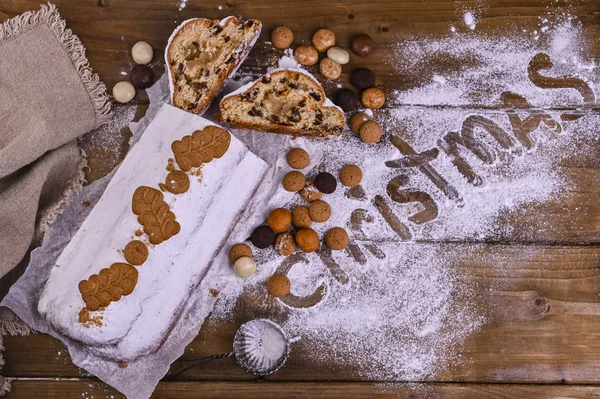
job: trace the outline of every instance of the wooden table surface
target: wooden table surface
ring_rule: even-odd
[[[477,304],[487,308],[487,324],[467,338],[458,354],[463,361],[436,374],[434,381],[418,383],[366,381],[336,365],[314,368],[302,350],[296,350],[283,369],[261,382],[240,370],[232,358],[190,371],[176,382],[160,382],[155,397],[184,398],[310,397],[321,398],[371,397],[514,398],[557,397],[600,397],[600,143],[597,147],[588,158],[568,157],[563,168],[575,184],[565,197],[531,209],[510,236],[500,237],[499,242],[478,244],[476,251],[493,254],[459,265],[480,296]],[[163,73],[162,53],[170,32],[183,20],[194,17],[222,18],[230,14],[263,20],[263,33],[244,68],[260,70],[273,54],[270,46],[264,43],[273,27],[284,23],[295,31],[297,43],[308,40],[318,27],[332,28],[342,43],[348,43],[351,35],[363,31],[373,36],[378,51],[368,58],[352,61],[352,66],[369,66],[387,90],[415,88],[422,84],[424,76],[397,76],[384,59],[397,36],[424,34],[434,37],[447,34],[450,25],[460,26],[463,6],[481,9],[477,31],[497,35],[515,24],[524,29],[535,29],[540,17],[552,18],[564,11],[578,17],[591,60],[600,61],[600,1],[520,0],[464,1],[429,0],[347,1],[232,0],[224,1],[189,0],[181,11],[177,0],[55,0],[69,26],[84,42],[91,65],[110,88],[133,66],[128,51],[137,40],[147,41],[158,51],[151,65],[157,77]],[[60,343],[47,335],[39,334],[26,337],[5,337],[5,365],[1,374],[12,379],[10,398],[119,398],[121,394],[74,366]],[[102,177],[123,157],[128,131],[117,121],[108,127],[81,140],[90,155],[89,181]],[[185,352],[197,356],[227,352],[240,321],[207,323]],[[37,0],[0,0],[0,20],[40,7]],[[147,98],[142,91],[131,105],[115,105],[117,114],[142,116],[147,108]],[[109,135],[121,150],[108,152],[94,141]],[[509,259],[510,269],[498,272],[492,259]],[[472,104],[480,113],[491,112],[498,104]],[[450,61],[437,60],[436,69],[453,68]],[[411,108],[411,104],[399,105],[389,101],[387,106]],[[538,233],[526,236],[519,233],[525,228]],[[537,230],[539,219],[551,225]],[[349,68],[344,68],[343,82],[347,82]],[[565,103],[558,108],[571,109],[576,105]],[[597,103],[590,112],[600,113]]]

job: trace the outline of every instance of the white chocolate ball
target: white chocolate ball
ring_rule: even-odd
[[[327,57],[339,64],[342,65],[347,64],[349,61],[349,53],[345,50],[339,47],[332,47],[328,49],[327,53]]]
[[[131,55],[134,61],[138,64],[149,64],[153,57],[153,50],[151,46],[146,42],[140,41],[135,44],[132,48]]]
[[[234,264],[234,271],[237,276],[244,279],[249,277],[253,275],[256,271],[257,266],[255,261],[249,257],[240,257]]]
[[[135,97],[136,91],[134,87],[130,82],[126,81],[121,81],[116,84],[113,88],[112,93],[115,100],[121,103],[127,103]]]

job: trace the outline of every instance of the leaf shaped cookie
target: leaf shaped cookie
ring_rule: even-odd
[[[175,215],[171,212],[167,203],[163,201],[163,195],[161,191],[147,186],[140,186],[135,190],[132,200],[132,209],[134,214],[138,215],[138,222],[144,226],[144,232],[148,234],[150,243],[155,245],[167,240],[180,232],[180,224],[175,219]]]
[[[201,131],[194,131],[191,136],[185,136],[180,140],[174,141],[171,146],[177,162],[182,171],[188,171],[193,167],[198,167],[205,163],[211,162],[213,158],[219,158],[223,156],[229,147],[231,138],[229,132],[221,128],[214,126],[208,126]]]
[[[138,272],[136,268],[126,263],[113,263],[110,268],[103,269],[97,274],[92,275],[88,280],[82,280],[79,284],[79,290],[88,310],[93,311],[97,310],[101,307],[105,307],[109,305],[111,301],[118,301],[122,296],[129,295],[134,289],[137,283],[138,277]]]

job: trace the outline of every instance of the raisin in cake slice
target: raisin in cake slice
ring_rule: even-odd
[[[225,97],[220,104],[219,119],[235,127],[271,132],[313,136],[340,135],[344,129],[345,121],[343,112],[326,98],[323,88],[310,74],[296,70],[280,70],[263,76],[255,82],[249,84]]]
[[[188,111],[200,114],[204,112],[247,56],[260,34],[262,24],[257,20],[242,21],[234,17],[228,17],[220,21],[198,18],[185,21],[173,33],[167,45],[165,56],[169,78],[172,104],[177,107]]]

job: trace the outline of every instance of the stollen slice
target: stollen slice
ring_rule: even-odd
[[[278,70],[263,77],[239,89],[223,98],[220,104],[218,117],[223,122],[235,127],[270,132],[309,136],[341,135],[345,125],[345,119],[342,110],[326,98],[323,88],[313,76],[300,70]]]
[[[174,31],[169,40],[165,54],[165,59],[168,73],[172,104],[177,107],[193,113],[201,114],[207,109],[214,98],[222,89],[228,80],[246,58],[260,34],[262,25],[259,20],[252,20],[242,21],[235,17],[228,17],[220,21],[201,18],[191,19],[184,22]]]

